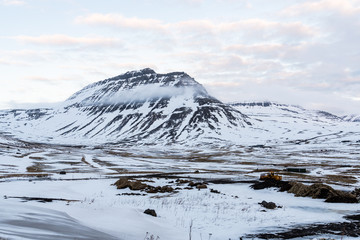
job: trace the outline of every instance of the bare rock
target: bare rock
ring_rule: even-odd
[[[277,206],[274,202],[270,202],[262,201],[263,202],[259,203],[262,207],[269,209],[273,209],[277,208]]]
[[[206,189],[207,187],[207,185],[203,184],[199,184],[201,185],[197,185],[196,188],[199,189]]]
[[[325,202],[340,203],[357,203],[358,201],[355,195],[354,194],[345,192],[340,190],[336,190],[334,189],[330,186],[320,183],[316,183],[309,186],[307,185],[301,184],[303,183],[293,182],[295,183],[290,183],[293,185],[288,192],[293,193],[297,196],[306,197],[311,197],[317,199],[326,199]]]
[[[153,209],[147,209],[143,212],[146,214],[150,215],[154,217],[157,217],[156,211]]]
[[[118,187],[116,188],[118,189],[122,189],[129,188],[131,190],[143,190],[147,188],[148,186],[148,185],[143,183],[140,181],[130,181],[129,179],[125,178],[121,178],[113,184]]]

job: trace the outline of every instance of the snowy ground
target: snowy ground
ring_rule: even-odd
[[[109,147],[86,148],[24,143],[1,137],[0,144],[0,188],[1,196],[0,238],[11,239],[148,239],[176,240],[188,239],[191,231],[191,240],[237,239],[248,234],[273,232],[305,224],[347,221],[342,216],[356,213],[359,209],[359,204],[344,204],[326,203],[322,200],[307,198],[296,198],[292,194],[278,192],[274,189],[260,190],[250,189],[248,181],[258,180],[260,173],[275,169],[287,180],[298,180],[306,183],[325,182],[337,189],[352,190],[359,185],[360,161],[359,163],[360,143],[352,142],[297,144],[292,143],[269,146],[269,148],[237,146],[208,149],[185,150],[180,147],[135,147],[131,148]],[[112,184],[122,176],[136,176],[154,186],[170,185],[179,188],[175,193],[157,193],[153,194],[125,189],[118,189]],[[209,182],[207,189],[186,189],[186,184],[176,185],[176,179],[190,179],[198,182],[205,181]],[[28,201],[17,197],[55,198],[70,200],[48,202]],[[273,202],[283,207],[273,210],[266,210],[257,203],[264,200]],[[309,171],[305,174],[289,173],[283,170],[287,167],[303,167]],[[158,217],[153,217],[142,213],[148,208],[156,210]],[[225,184],[225,180],[230,180],[235,183]],[[210,188],[216,190],[221,193],[210,192]],[[137,192],[141,195],[126,195]],[[156,177],[159,173],[168,175]],[[65,170],[66,175],[58,174]]]

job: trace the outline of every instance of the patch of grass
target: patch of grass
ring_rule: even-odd
[[[43,174],[8,174],[0,176],[0,179],[13,178],[25,178],[29,177],[31,178],[38,177],[36,178],[46,177],[50,176],[50,174],[46,174],[42,173]]]
[[[110,162],[109,162],[95,158],[93,158],[93,160],[96,164],[97,163],[102,166],[111,167],[117,166],[117,165]]]
[[[30,156],[29,159],[40,160],[44,160],[45,158],[44,157]]]
[[[197,157],[189,159],[190,162],[208,162],[223,163],[227,161],[225,160],[220,160],[212,159],[208,157]]]
[[[357,183],[357,179],[356,178],[352,176],[340,175],[326,175],[323,177],[325,177],[327,181],[334,182],[344,183],[351,184]]]
[[[37,163],[31,166],[29,166],[26,168],[27,172],[42,172],[44,171],[43,166],[43,165]]]

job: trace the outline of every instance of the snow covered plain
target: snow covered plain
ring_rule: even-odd
[[[191,149],[180,146],[135,146],[131,147],[105,146],[88,147],[51,145],[22,142],[3,135],[0,139],[0,191],[3,196],[0,200],[1,213],[0,222],[0,238],[11,239],[149,239],[178,240],[182,239],[212,239],[238,239],[250,234],[275,232],[293,228],[300,225],[309,224],[346,221],[342,216],[359,213],[359,204],[325,203],[322,199],[300,198],[274,189],[254,190],[250,188],[250,182],[258,179],[260,173],[272,170],[279,171],[285,180],[297,180],[307,183],[324,182],[338,189],[350,191],[359,186],[360,161],[360,136],[355,134],[352,138],[332,137],[322,141],[318,139],[297,142],[267,143],[266,147],[237,145],[225,146],[200,146]],[[118,189],[113,185],[119,178],[126,176],[132,176],[153,186],[171,185],[177,192],[165,193],[148,193],[126,189]],[[187,189],[187,184],[177,184],[177,179],[209,183],[206,189]],[[264,200],[273,202],[283,207],[273,210],[266,209],[257,204]],[[285,167],[304,167],[309,171],[305,174],[284,172]],[[50,202],[32,201],[22,197],[45,198],[55,198]],[[153,217],[142,213],[149,208],[157,212],[158,217]],[[330,237],[340,240],[339,236],[324,235],[320,237]],[[58,173],[65,171],[66,175]],[[315,235],[306,238],[313,239]],[[351,237],[340,237],[346,239]]]

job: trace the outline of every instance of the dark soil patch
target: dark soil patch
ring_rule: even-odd
[[[260,181],[259,181],[249,186],[255,190],[259,190],[263,189],[275,187],[273,188],[279,188],[280,191],[287,191],[293,186],[287,181],[279,181],[268,179],[270,180]]]
[[[353,215],[345,216],[344,218],[349,220],[354,221],[360,222],[360,214],[356,214],[358,215]]]
[[[43,160],[46,158],[42,157],[30,156],[29,155],[29,159],[39,160]]]
[[[356,178],[352,176],[348,176],[334,175],[326,175],[323,177],[325,177],[330,181],[335,182],[339,182],[344,183],[353,184],[357,183],[357,178]]]
[[[213,189],[210,189],[210,192],[213,193],[220,194],[221,192],[217,190]]]
[[[316,224],[296,227],[287,231],[280,232],[276,233],[266,233],[254,235],[246,236],[250,238],[271,239],[285,239],[302,238],[308,236],[314,236],[322,234],[329,234],[341,236],[360,237],[360,222],[344,222],[340,223]]]
[[[146,214],[150,215],[154,217],[157,217],[156,211],[153,209],[147,209],[143,212]]]
[[[188,185],[188,186],[192,187],[196,187],[198,189],[203,189],[207,188],[207,183],[205,182],[196,182],[190,181]]]
[[[22,197],[8,196],[4,196],[5,199],[13,198],[17,199],[21,199],[25,202],[30,201],[36,201],[45,203],[49,202],[58,201],[73,202],[77,202],[81,200],[74,200],[59,198],[51,198],[35,197]]]
[[[0,179],[7,178],[25,178],[30,177],[43,178],[51,176],[48,174],[40,173],[42,174],[39,173],[35,174],[9,174],[0,176]]]
[[[279,207],[280,208],[282,207],[278,206],[273,202],[261,201],[263,202],[261,202],[258,204],[265,208],[270,209],[274,209]]]
[[[28,166],[26,169],[27,172],[43,172],[43,167],[45,167],[41,164],[35,164],[31,166]]]
[[[120,194],[116,194],[119,196],[144,196],[147,194],[135,193],[124,193]]]

